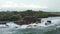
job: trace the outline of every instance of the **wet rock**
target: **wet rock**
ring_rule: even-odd
[[[34,17],[26,17],[21,20],[14,23],[17,23],[15,24],[21,25],[28,24],[35,23],[39,22],[38,18]]]

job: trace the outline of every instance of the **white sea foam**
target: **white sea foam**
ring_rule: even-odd
[[[5,24],[9,26],[6,28],[13,29],[13,28],[16,29],[22,29],[31,28],[44,29],[48,29],[59,28],[60,26],[60,18],[59,20],[60,16],[58,19],[58,17],[54,18],[56,17],[52,18],[54,17],[50,17],[48,18],[44,18],[40,21],[43,23],[37,23],[36,25],[36,23],[25,25],[18,25],[12,22]],[[47,20],[51,20],[52,23],[48,25],[45,25],[46,22],[47,24]]]
[[[44,31],[48,31],[49,29],[49,31],[54,30],[56,30],[56,28],[60,28],[60,18],[56,17],[57,18],[53,17],[55,18],[52,17],[47,18],[42,19],[42,22],[41,20],[42,23],[37,23],[36,25],[36,23],[25,25],[18,25],[13,22],[8,23],[5,25],[0,25],[0,30],[0,34],[15,34],[15,31],[19,29],[25,29],[29,28],[27,29],[32,28],[40,29]],[[53,22],[51,24],[47,25],[44,24],[48,22],[45,21],[50,20]],[[7,28],[1,28],[1,27],[5,27]],[[6,27],[6,26],[7,24],[9,26]],[[40,32],[40,31],[39,30],[39,32]]]

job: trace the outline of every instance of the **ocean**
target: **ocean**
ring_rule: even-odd
[[[53,17],[53,18],[50,18],[50,17],[48,18],[50,20],[52,19],[52,20],[55,20],[55,19],[58,20],[59,22],[54,21],[54,23],[57,23],[53,25],[51,25],[47,27],[36,27],[36,28],[24,28],[25,26],[22,26],[23,27],[23,29],[21,27],[18,26],[19,28],[15,28],[15,26],[12,23],[10,23],[12,25],[7,28],[0,28],[0,34],[60,34],[60,23],[59,23],[60,22],[59,19],[60,17]],[[12,27],[13,25],[14,27]],[[58,24],[56,25],[56,24]],[[45,20],[45,19],[44,19]]]
[[[0,34],[60,34],[60,28],[58,28],[55,30],[47,31],[45,32],[39,29],[22,29],[24,30],[19,29],[15,30],[16,29],[0,29]]]

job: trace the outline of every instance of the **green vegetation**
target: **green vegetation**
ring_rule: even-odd
[[[25,11],[5,11],[7,12],[1,11],[0,14],[0,21],[8,20],[6,21],[18,20],[22,18],[26,15],[29,15],[34,16],[40,18],[52,16],[60,16],[60,12],[50,12],[38,11],[27,10]]]

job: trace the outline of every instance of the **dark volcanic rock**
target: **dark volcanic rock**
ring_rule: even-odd
[[[26,17],[21,20],[15,22],[16,24],[21,25],[27,24],[36,23],[34,22],[39,21],[38,18],[34,17]]]

